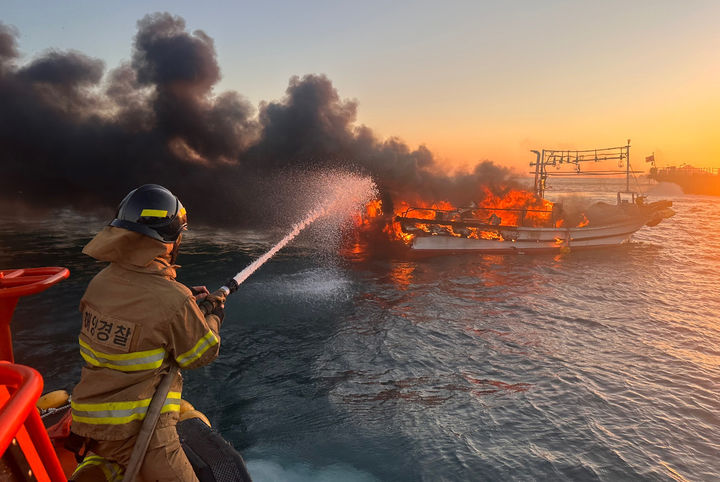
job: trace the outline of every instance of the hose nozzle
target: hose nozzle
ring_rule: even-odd
[[[237,291],[238,287],[239,286],[237,282],[234,278],[231,278],[227,281],[226,281],[224,285],[219,288],[219,290],[224,292],[226,297],[227,296]]]

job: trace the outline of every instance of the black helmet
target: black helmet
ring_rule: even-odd
[[[130,192],[119,204],[116,216],[110,225],[140,233],[168,244],[175,242],[181,233],[187,226],[187,218],[185,209],[176,196],[167,189],[159,185],[153,184],[146,184]]]

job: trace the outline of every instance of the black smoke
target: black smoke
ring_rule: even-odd
[[[149,182],[165,185],[180,196],[194,220],[212,224],[254,224],[266,219],[262,204],[270,197],[291,199],[286,192],[274,192],[272,179],[290,171],[345,167],[372,175],[387,206],[395,199],[447,200],[466,204],[482,195],[481,184],[499,191],[512,186],[510,171],[487,161],[477,164],[471,172],[448,176],[425,146],[413,150],[398,139],[378,140],[368,127],[356,125],[357,102],[341,99],[330,80],[322,74],[292,78],[282,100],[261,103],[257,110],[237,92],[214,93],[213,88],[221,77],[212,38],[201,31],[188,32],[183,18],[160,12],[139,20],[131,61],[106,73],[104,63],[76,51],[50,51],[20,66],[15,29],[0,23],[0,199],[5,203],[53,208],[68,207],[87,211],[98,207],[113,208],[130,189]]]

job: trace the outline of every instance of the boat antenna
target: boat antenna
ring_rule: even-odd
[[[627,139],[626,154],[626,192],[631,192],[629,191],[630,173],[630,147],[631,139]]]

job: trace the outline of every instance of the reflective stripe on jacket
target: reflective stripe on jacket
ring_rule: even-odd
[[[102,477],[108,482],[119,482],[123,479],[124,471],[120,465],[114,462],[107,460],[100,456],[92,454],[88,454],[76,468],[72,475],[72,480],[93,480],[97,482]],[[90,472],[93,468],[98,470],[102,475]],[[80,476],[84,471],[86,476]]]
[[[100,367],[105,367],[125,372],[144,370],[156,368],[160,367],[167,355],[164,348],[124,354],[116,354],[106,353],[93,349],[90,345],[79,338],[80,350],[81,355],[88,364]]]
[[[73,412],[73,421],[77,421],[89,424],[106,424],[115,425],[124,424],[134,420],[144,420],[152,398],[147,398],[139,400],[128,402],[86,403],[78,403],[73,400],[71,404]],[[172,412],[179,412],[180,408],[181,392],[169,392],[168,396],[161,410],[161,413]]]
[[[73,432],[97,440],[124,440],[137,434],[151,399],[161,379],[170,369],[172,359],[182,368],[196,368],[211,362],[218,354],[220,342],[219,331],[220,321],[216,315],[202,315],[189,289],[175,280],[175,267],[168,262],[172,246],[121,228],[106,227],[82,251],[98,260],[112,263],[92,279],[80,303],[82,322],[79,338],[80,354],[85,362],[80,381],[72,393]],[[158,422],[158,428],[177,423],[183,378],[177,375]]]

